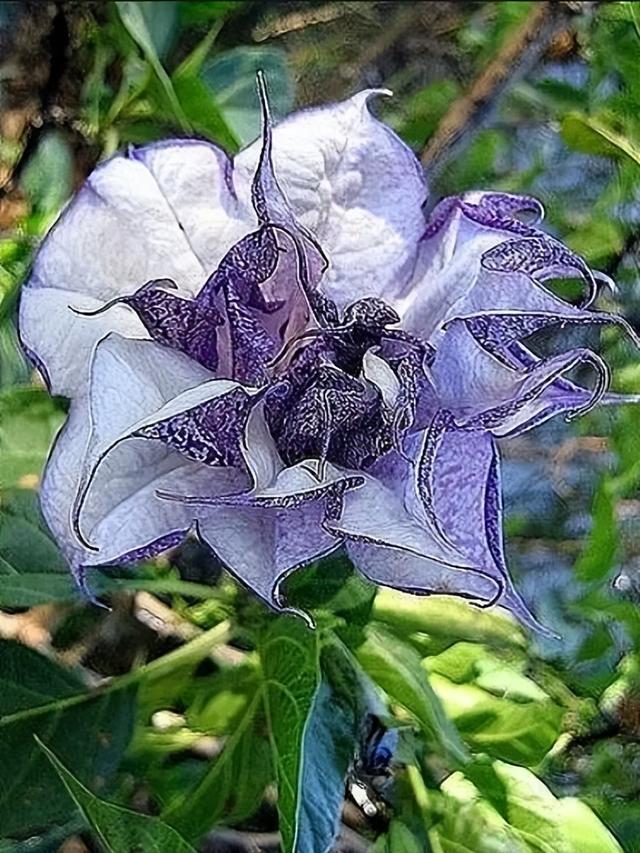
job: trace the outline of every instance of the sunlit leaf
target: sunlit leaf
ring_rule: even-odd
[[[366,672],[389,696],[393,701],[406,708],[418,721],[429,740],[438,744],[449,761],[454,765],[464,764],[468,759],[466,748],[456,728],[447,716],[415,649],[383,628],[371,624],[365,631],[366,640],[356,650],[356,656]]]
[[[98,797],[77,779],[53,751],[46,746],[41,739],[37,739],[38,745],[55,770],[66,789],[104,846],[108,853],[131,853],[136,850],[152,853],[195,853],[194,849],[173,829],[155,817],[138,813],[106,801]]]
[[[640,166],[640,148],[630,139],[608,126],[603,119],[599,119],[576,113],[571,113],[564,118],[562,124],[562,135],[568,145],[582,152],[619,158],[628,158]]]

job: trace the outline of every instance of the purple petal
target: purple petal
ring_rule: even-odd
[[[498,585],[498,593],[494,602],[509,608],[525,624],[539,631],[544,629],[538,624],[513,586],[504,560],[502,530],[502,507],[499,456],[494,439],[487,433],[479,431],[467,432],[450,428],[440,435],[435,456],[428,461],[430,471],[421,473],[423,477],[428,477],[435,515],[448,540],[454,544],[468,560],[485,568]]]
[[[498,360],[480,345],[464,322],[454,320],[449,326],[437,352],[431,371],[435,394],[441,406],[451,412],[456,426],[466,429],[480,429],[490,431],[499,436],[518,434],[562,411],[577,415],[591,408],[603,397],[608,380],[608,371],[605,364],[595,353],[585,349],[576,349],[545,359],[532,357],[526,369],[518,369]],[[572,385],[563,393],[558,383],[566,373],[583,364],[588,364],[596,370],[597,381],[593,391],[586,391]]]
[[[282,609],[286,607],[280,588],[284,579],[294,571],[333,552],[341,545],[340,539],[328,533],[321,525],[325,511],[321,501],[313,501],[292,509],[228,507],[199,508],[198,532],[200,536],[213,550],[228,570],[273,608]],[[176,506],[174,502],[165,501],[167,506]]]
[[[345,492],[340,515],[326,520],[325,527],[333,533],[347,539],[347,550],[356,567],[376,583],[416,592],[453,592],[482,600],[491,600],[499,593],[499,588],[491,577],[487,576],[482,567],[468,559],[438,535],[426,518],[417,518],[409,512],[398,494],[374,477],[367,476],[361,488]]]

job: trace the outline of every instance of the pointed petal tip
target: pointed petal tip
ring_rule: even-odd
[[[527,628],[535,634],[541,637],[558,641],[562,639],[561,635],[556,632],[539,621],[534,615],[520,594],[512,587],[507,589],[502,597],[496,604],[509,612],[512,617],[516,619],[521,628]]]
[[[71,572],[76,586],[83,598],[95,606],[108,612],[112,611],[111,607],[98,599],[88,584],[87,575],[87,566],[81,564],[75,563],[71,565]]]

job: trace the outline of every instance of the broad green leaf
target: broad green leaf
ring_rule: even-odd
[[[259,137],[261,121],[260,107],[255,80],[257,71],[262,70],[265,74],[272,110],[276,118],[286,116],[293,107],[295,95],[294,83],[284,51],[275,48],[257,47],[239,47],[221,54],[204,69],[202,77],[213,93],[217,104],[241,146]]]
[[[135,692],[131,689],[103,693],[99,691],[89,692],[75,676],[41,655],[21,645],[5,641],[0,643],[0,822],[3,834],[10,837],[27,837],[39,829],[69,816],[72,807],[68,797],[56,782],[54,773],[33,739],[34,734],[47,739],[78,776],[97,790],[108,786],[131,734],[133,719]]]
[[[532,773],[524,768],[496,761],[494,765],[497,774],[503,781],[507,789],[508,811],[508,821],[523,841],[536,853],[586,853],[585,841],[590,835],[594,842],[599,842],[598,853],[622,853],[621,848],[593,813],[583,804],[576,805],[576,801],[569,799],[569,805],[562,806],[563,800],[557,800],[549,789]]]
[[[467,763],[468,754],[459,733],[447,716],[415,649],[380,626],[370,624],[365,631],[366,639],[354,652],[366,672],[389,696],[396,703],[403,706],[416,718],[429,740],[437,742],[445,756],[454,766]]]
[[[62,602],[77,599],[80,594],[70,574],[33,572],[22,574],[5,574],[6,565],[0,557],[0,606],[11,609],[16,608],[27,608],[54,601]]]
[[[302,784],[300,791],[300,809],[295,853],[327,853],[332,849],[338,831],[344,798],[345,780],[356,751],[364,712],[364,703],[359,675],[354,662],[343,647],[336,642],[324,647],[321,654],[322,676],[311,713],[304,740]]]
[[[17,486],[25,488],[35,488],[54,437],[61,425],[64,415],[45,391],[33,388],[19,388],[3,392],[0,396],[0,488],[5,489]]]
[[[535,682],[525,676],[521,670],[525,663],[502,660],[476,644],[458,643],[436,656],[425,659],[424,665],[431,674],[431,682],[446,711],[469,746],[477,751],[484,752],[494,757],[531,766],[535,765],[545,756],[560,734],[564,709],[550,698]]]
[[[585,803],[574,797],[568,797],[558,801],[556,806],[558,823],[563,834],[569,841],[572,846],[572,853],[623,853],[622,848],[614,837],[589,807]]]
[[[173,114],[183,131],[189,132],[191,128],[189,121],[183,110],[172,83],[160,59],[152,37],[142,8],[142,4],[133,0],[117,0],[116,7],[122,22],[131,37],[141,50],[155,74]]]
[[[0,761],[2,784],[0,788],[0,826],[8,837],[26,835],[54,820],[62,819],[69,813],[69,801],[62,790],[52,788],[52,774],[42,753],[34,747],[33,734],[40,736],[60,755],[78,777],[98,792],[108,782],[130,737],[133,720],[135,689],[141,683],[147,690],[169,675],[176,677],[183,668],[192,668],[219,643],[227,640],[229,628],[225,622],[166,655],[90,691],[73,674],[26,647],[12,642],[0,642]]]
[[[143,0],[139,5],[152,43],[159,57],[164,57],[174,43],[179,32],[178,19],[180,2],[176,0]]]
[[[351,629],[368,621],[376,592],[375,586],[364,579],[353,567],[345,556],[339,555],[326,558],[292,574],[287,580],[284,587],[286,598],[294,606],[306,612],[319,611],[328,611],[344,618]]]
[[[604,118],[597,118],[575,113],[571,113],[564,118],[562,124],[562,135],[566,143],[573,148],[586,153],[623,159],[627,158],[640,166],[640,147],[624,135],[609,127]]]
[[[524,647],[526,643],[523,633],[511,616],[504,611],[497,609],[490,611],[480,609],[454,596],[417,596],[396,591],[389,588],[379,588],[373,603],[372,617],[389,625],[398,633],[407,636],[420,631],[434,637],[454,640],[458,639],[498,646],[513,646]]]
[[[53,541],[41,514],[36,493],[29,490],[11,490],[0,495],[0,576],[5,576],[0,579],[0,602],[4,583],[14,576],[48,574],[64,576],[68,575],[68,566]]]
[[[460,773],[456,772],[448,777],[442,785],[442,797],[436,798],[437,812],[443,816],[429,833],[433,848],[440,853],[532,853],[531,848],[522,840],[504,817],[486,800],[481,797],[477,788]]]
[[[620,846],[592,811],[583,803],[573,798],[559,799],[529,770],[495,760],[493,767],[496,776],[504,787],[504,812],[501,813],[482,796],[480,790],[460,772],[453,773],[442,784],[443,801],[438,807],[443,817],[431,832],[435,847],[443,853],[622,853]]]
[[[494,756],[532,766],[540,761],[554,744],[560,732],[564,710],[549,699],[523,703],[504,698],[497,698],[474,684],[456,684],[439,675],[433,675],[431,681],[446,711],[467,743],[471,748]]]
[[[264,701],[273,761],[278,789],[278,815],[284,853],[296,852],[299,834],[305,754],[305,743],[321,682],[319,662],[319,640],[317,631],[312,631],[298,618],[284,617],[277,620],[263,638],[259,646],[264,676]]]
[[[147,853],[196,853],[194,849],[173,829],[155,817],[141,814],[106,801],[96,796],[71,772],[54,752],[46,746],[42,740],[37,737],[37,743],[63,783],[68,793],[81,811],[108,853],[132,853],[137,850]]]

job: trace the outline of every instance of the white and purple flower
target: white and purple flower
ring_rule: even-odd
[[[79,580],[88,567],[136,561],[180,542],[191,529],[210,546],[227,568],[273,607],[284,607],[280,582],[295,569],[343,547],[359,571],[377,583],[415,592],[458,593],[480,604],[500,602],[532,625],[533,619],[510,581],[502,549],[499,439],[520,434],[557,413],[578,414],[608,400],[606,366],[594,352],[578,348],[540,359],[522,341],[545,327],[625,322],[590,308],[596,292],[596,277],[582,260],[536,227],[542,208],[534,199],[502,193],[475,193],[442,201],[425,221],[425,178],[412,152],[367,109],[376,91],[361,92],[342,104],[295,113],[272,129],[262,85],[264,137],[231,160],[216,146],[201,140],[172,140],[130,150],[103,163],[93,172],[40,248],[20,303],[20,331],[23,344],[55,393],[71,398],[70,414],[49,459],[41,492],[44,515]],[[545,279],[564,276],[584,278],[587,294],[581,307],[565,303],[544,287]],[[579,364],[591,365],[597,380],[590,391],[565,378]]]

